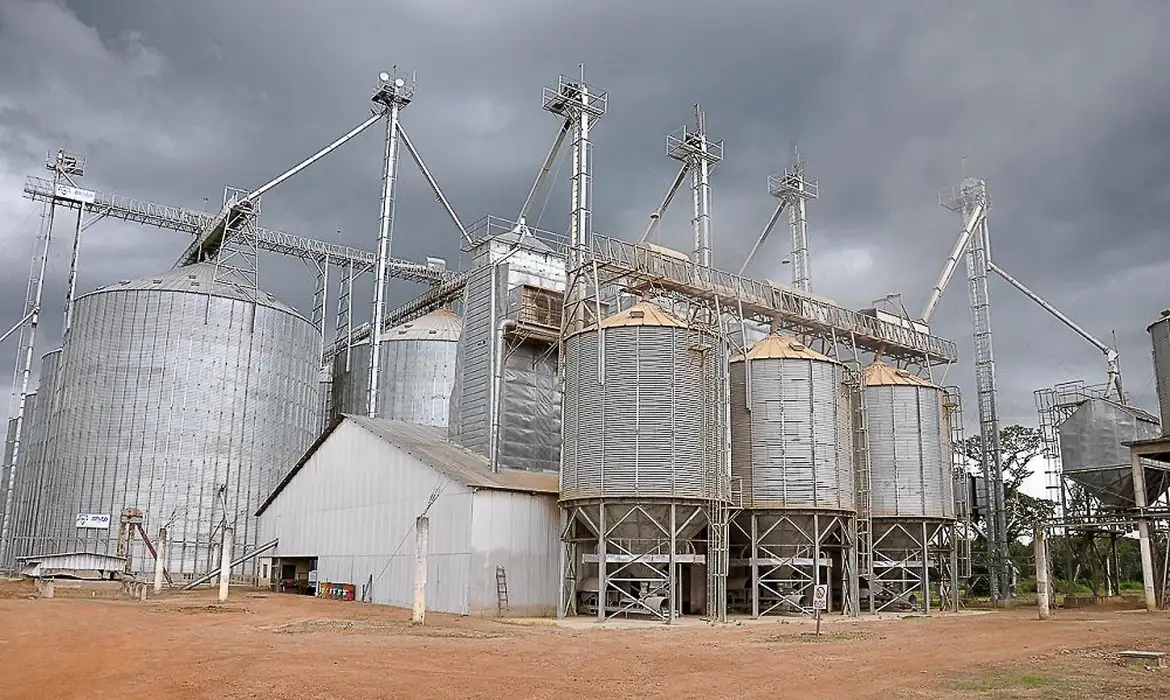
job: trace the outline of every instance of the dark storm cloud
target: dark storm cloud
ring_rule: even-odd
[[[540,110],[540,88],[585,60],[590,81],[610,91],[610,111],[594,131],[596,229],[625,237],[638,236],[676,168],[663,154],[664,134],[691,120],[691,103],[703,103],[712,134],[726,141],[726,159],[713,178],[717,265],[736,269],[771,212],[765,176],[786,164],[796,140],[823,195],[809,206],[814,288],[855,308],[895,290],[917,314],[958,231],[959,217],[937,206],[937,191],[961,179],[960,159],[990,183],[996,260],[1104,339],[1116,329],[1131,391],[1150,407],[1153,393],[1145,326],[1170,299],[1163,221],[1170,206],[1170,51],[1159,30],[1170,22],[1170,5],[1160,1],[1123,3],[909,2],[858,3],[670,2],[332,2],[32,2],[20,0],[0,10],[0,236],[6,235],[0,279],[0,319],[18,319],[36,217],[18,194],[23,175],[39,171],[44,150],[66,145],[90,157],[89,186],[169,203],[216,207],[224,185],[259,186],[368,115],[368,92],[377,73],[396,63],[419,72],[417,99],[403,115],[411,136],[466,223],[488,212],[514,216],[556,131],[555,119]],[[265,197],[263,221],[286,230],[372,248],[376,229],[381,143],[375,129]],[[1032,390],[1058,381],[1104,376],[1099,354],[1004,285],[992,280],[997,365],[1005,420],[1033,422]],[[169,266],[184,242],[179,235],[105,221],[86,233],[81,288]],[[408,160],[402,170],[394,251],[405,258],[439,255],[458,261],[457,236]],[[973,392],[965,282],[961,269],[936,317],[936,331],[959,342],[965,361],[946,378]],[[302,310],[310,306],[311,283],[289,261],[265,259],[266,285]],[[785,227],[751,268],[756,275],[785,281]],[[682,196],[663,223],[663,242],[689,248],[688,197]],[[567,220],[567,190],[562,181],[552,196],[541,225],[560,228]],[[50,307],[62,295],[65,259],[55,256]],[[58,334],[55,309],[45,335]]]

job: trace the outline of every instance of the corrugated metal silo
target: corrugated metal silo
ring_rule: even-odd
[[[684,612],[708,609],[707,593],[722,595],[717,588],[702,589],[697,583],[722,574],[712,572],[726,552],[725,525],[713,520],[712,503],[725,498],[729,476],[729,441],[727,391],[727,351],[725,341],[650,302],[642,302],[566,339],[562,358],[564,373],[564,439],[560,497],[568,524],[566,542],[580,556],[573,595],[580,605],[596,608],[600,617],[612,612],[633,611],[665,616],[673,597]],[[694,568],[680,580],[667,564],[672,562]]]
[[[42,355],[39,381],[34,410],[22,429],[22,464],[18,473],[19,484],[17,490],[21,505],[13,531],[15,552],[19,555],[45,553],[55,546],[47,536],[48,529],[55,520],[48,507],[55,485],[46,457],[49,446],[49,435],[59,396],[56,382],[62,350],[59,348]],[[59,518],[68,518],[69,523],[73,521],[74,514],[60,514]]]
[[[871,610],[880,611],[892,606],[930,609],[925,590],[933,591],[948,567],[954,567],[956,517],[950,430],[944,415],[944,389],[907,371],[876,362],[863,370],[863,394],[869,473],[870,504],[869,563],[872,568],[872,579],[862,566],[861,597]]]
[[[457,348],[462,329],[462,320],[458,314],[447,309],[439,309],[388,331],[383,340],[381,359],[378,417],[445,428],[448,423],[449,403],[454,382]],[[348,359],[343,351],[333,359],[331,418],[343,413],[366,415],[369,375],[369,341],[351,347]]]
[[[28,536],[31,528],[33,491],[33,482],[42,468],[39,457],[43,451],[43,432],[38,426],[41,410],[40,390],[27,393],[25,400],[24,416],[20,430],[19,454],[15,455],[15,465],[16,472],[13,487],[12,509],[9,520],[9,533],[12,541],[11,556],[22,556],[29,552],[31,540]]]
[[[1166,310],[1158,321],[1150,325],[1147,329],[1151,337],[1154,370],[1161,417],[1161,429],[1163,435],[1170,435],[1170,310]]]
[[[845,594],[855,586],[847,559],[852,543],[855,494],[850,402],[843,365],[789,337],[773,334],[754,344],[745,355],[733,358],[730,369],[732,493],[742,493],[742,507],[731,531],[732,567],[740,568],[745,586],[729,590],[729,605],[757,616],[776,611],[812,611],[812,585],[829,582],[835,607],[845,602]]]
[[[950,453],[945,447],[949,442],[942,417],[942,389],[908,372],[876,362],[866,368],[864,379],[871,480],[871,512],[873,517],[949,520],[955,517]]]
[[[319,419],[318,334],[307,320],[269,294],[250,290],[243,279],[234,284],[212,262],[170,270],[157,276],[110,285],[79,297],[58,373],[59,400],[46,455],[52,473],[62,476],[52,494],[55,512],[109,514],[111,530],[77,530],[73,521],[54,523],[65,548],[116,554],[120,513],[127,508],[140,508],[152,538],[161,525],[169,528],[168,569],[179,577],[208,571],[218,560],[218,527],[224,515],[235,527],[236,556],[257,544],[254,510],[313,439]],[[149,555],[139,548],[131,552],[134,570],[153,570]]]
[[[732,479],[742,490],[744,508],[855,510],[855,491],[850,425],[850,406],[844,383],[844,370],[839,363],[787,337],[773,335],[755,344],[744,357],[734,359],[731,365],[732,440]]]
[[[595,328],[569,337],[565,345],[565,456],[561,481],[561,499],[622,498],[710,499],[714,493],[710,471],[718,446],[723,444],[726,425],[716,414],[716,384],[711,374],[714,363],[696,361],[695,338],[719,348],[717,339],[689,329],[685,321],[646,301],[602,321],[600,334]]]

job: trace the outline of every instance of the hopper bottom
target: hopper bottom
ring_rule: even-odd
[[[709,601],[723,601],[726,576],[713,573],[726,550],[717,543],[726,541],[726,527],[712,527],[713,513],[705,501],[598,500],[562,502],[562,588],[561,615],[596,615],[603,620],[618,616],[647,616],[667,621],[684,614],[707,614]]]
[[[862,606],[872,611],[917,609],[929,614],[934,604],[953,607],[955,600],[954,592],[958,584],[958,570],[956,556],[955,522],[942,520],[876,519],[872,520],[872,578],[863,570],[860,579]]]
[[[1122,509],[1135,508],[1134,489],[1132,467],[1127,465],[1122,467],[1078,470],[1063,470],[1064,475],[1086,489],[1090,495],[1107,507]],[[1170,472],[1162,462],[1143,461],[1145,475],[1147,504],[1153,504],[1170,489]]]
[[[829,585],[828,612],[855,611],[857,583],[855,516],[851,513],[838,511],[760,510],[741,511],[731,523],[729,539],[728,609],[757,617],[778,614],[814,614],[813,595],[816,584]]]

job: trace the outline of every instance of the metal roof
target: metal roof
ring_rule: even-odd
[[[444,428],[355,415],[343,414],[333,421],[296,464],[284,477],[256,511],[257,516],[261,515],[340,424],[347,421],[360,427],[455,481],[474,488],[555,494],[559,494],[559,478],[557,474],[504,469],[493,473],[487,458],[448,441]]]
[[[747,359],[755,360],[772,359],[802,359],[831,362],[837,362],[829,357],[813,350],[792,337],[776,334],[771,334],[753,345],[746,355]],[[737,362],[745,360],[743,355],[737,355],[730,361]]]
[[[248,291],[250,283],[231,268],[220,268],[218,281],[216,277],[216,263],[204,262],[170,269],[155,275],[132,280],[125,280],[98,288],[82,295],[78,298],[105,292],[153,290],[194,293],[245,301],[254,301]],[[260,289],[257,300],[261,305],[300,316],[296,310],[280,301],[273,295]],[[226,281],[235,280],[234,284]]]
[[[462,332],[463,324],[462,318],[456,313],[448,309],[441,308],[433,311],[421,317],[394,327],[385,333],[383,337],[385,341],[414,340],[458,341]]]
[[[864,376],[865,386],[887,386],[896,385],[919,386],[939,388],[929,381],[905,370],[882,363],[876,362],[864,368]]]
[[[601,321],[600,327],[607,328],[627,326],[650,326],[687,328],[687,323],[683,319],[667,311],[653,302],[643,301],[623,311],[614,314]]]

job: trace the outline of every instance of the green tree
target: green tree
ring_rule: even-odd
[[[1017,541],[1020,537],[1029,534],[1035,521],[1050,517],[1055,511],[1056,503],[1050,499],[1035,497],[1020,491],[1022,484],[1035,471],[1028,466],[1031,461],[1042,453],[1044,448],[1042,435],[1039,429],[1021,425],[1009,425],[1000,429],[1000,442],[1006,514],[1006,535],[1009,543]],[[981,461],[982,457],[981,439],[979,435],[972,435],[959,444],[960,451],[970,462],[969,470],[976,475],[982,475]]]

